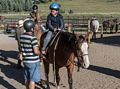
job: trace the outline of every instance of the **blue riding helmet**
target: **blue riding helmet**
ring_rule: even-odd
[[[52,10],[59,10],[60,9],[60,5],[54,2],[52,4],[51,3],[49,8]]]

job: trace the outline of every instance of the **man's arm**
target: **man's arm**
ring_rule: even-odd
[[[35,49],[33,50],[35,54],[40,55],[40,52],[38,47],[37,46],[33,48]]]
[[[33,52],[38,55],[40,54],[40,52],[38,46],[37,38],[35,37],[33,37],[32,40]]]

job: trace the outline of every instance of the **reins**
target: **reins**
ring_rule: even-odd
[[[58,35],[59,35],[60,31],[59,31],[52,40],[50,44],[50,46],[53,44]]]
[[[56,50],[60,37],[61,36],[59,36],[56,42],[53,53],[53,58],[54,64],[53,62],[54,72],[53,70],[54,74],[54,81],[56,84],[56,69],[55,71],[56,67],[56,65],[55,67],[56,63],[55,56],[56,58],[55,54],[56,56]],[[58,36],[57,34],[56,38]],[[58,35],[60,32],[59,30],[59,32]],[[55,40],[55,39],[54,38],[54,40]]]
[[[55,46],[53,51],[53,75],[54,75],[54,81],[56,85],[56,70],[55,70],[56,69],[56,66],[55,65],[56,65],[56,60],[55,59],[56,56],[55,56],[56,55],[56,49],[59,41],[60,36],[59,35],[61,31],[58,32],[52,40],[50,44],[50,47],[55,41],[57,39],[56,43],[55,43]],[[57,37],[58,37],[58,40]],[[59,37],[58,37],[59,36]]]

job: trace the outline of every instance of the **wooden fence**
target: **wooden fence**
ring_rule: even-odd
[[[88,24],[90,20],[92,17],[84,16],[79,17],[81,16],[66,16],[65,18],[64,16],[65,25],[65,29],[69,31],[70,32],[73,30],[77,32],[83,33],[83,34],[87,32],[90,32],[90,28],[89,24]],[[104,20],[113,19],[113,17],[111,16],[107,17],[96,17],[100,24],[99,32],[97,32],[101,34],[101,38],[103,35],[103,30],[102,23]],[[19,20],[20,19],[22,18],[5,18],[1,20],[0,21],[3,21],[1,23],[5,24],[4,25],[8,22],[12,22],[11,23]],[[46,22],[46,18],[44,17],[42,17],[42,25],[43,23],[45,27]],[[118,16],[117,20],[118,18],[120,23],[120,18],[119,17]],[[25,18],[24,16],[23,19]]]

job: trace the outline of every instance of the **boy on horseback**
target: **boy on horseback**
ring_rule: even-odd
[[[47,17],[47,22],[46,27],[48,28],[48,32],[44,40],[43,45],[42,51],[43,57],[46,53],[46,51],[45,51],[47,46],[53,35],[53,33],[59,30],[60,31],[64,29],[64,23],[63,16],[60,14],[59,13],[60,5],[54,2],[49,6],[49,8],[51,11],[49,15]]]

